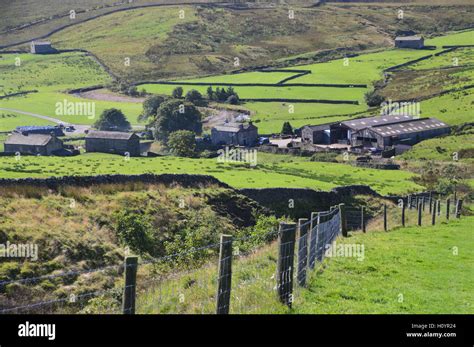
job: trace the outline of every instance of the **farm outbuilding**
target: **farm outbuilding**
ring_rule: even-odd
[[[419,118],[405,121],[393,124],[389,124],[365,128],[353,133],[351,141],[353,146],[374,147],[381,150],[391,146],[400,145],[413,145],[421,141],[450,133],[450,126],[442,122],[435,118]]]
[[[28,134],[14,133],[8,136],[4,144],[4,151],[7,153],[15,153],[35,155],[42,155],[47,156],[52,155],[56,152],[63,150],[63,142],[53,134],[49,135],[41,134]]]
[[[424,38],[419,36],[407,36],[403,37],[396,37],[395,42],[395,46],[398,48],[405,48],[420,49],[424,47]]]
[[[32,41],[30,47],[30,52],[33,54],[50,54],[58,52],[52,47],[51,42],[47,41]]]
[[[335,124],[334,123],[326,124],[310,126],[311,125],[304,126],[301,131],[301,139],[303,143],[320,144],[329,144],[333,143],[331,136],[331,126]]]
[[[49,135],[53,133],[57,136],[65,136],[65,135],[62,129],[58,126],[18,126],[20,127],[16,127],[15,132],[21,133],[24,134],[44,134]]]
[[[104,131],[89,131],[85,139],[86,152],[98,152],[124,155],[128,152],[130,156],[140,156],[140,139],[135,133]]]
[[[222,125],[212,128],[211,133],[211,140],[214,145],[228,145],[249,146],[253,146],[257,143],[258,135],[258,128],[251,123],[247,124],[231,123],[226,123]]]

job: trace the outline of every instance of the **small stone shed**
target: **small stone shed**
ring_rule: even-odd
[[[37,155],[49,156],[54,154],[54,152],[59,151],[63,149],[63,142],[53,134],[49,135],[41,134],[30,134],[14,133],[8,136],[4,144],[4,151],[7,153],[15,153]]]

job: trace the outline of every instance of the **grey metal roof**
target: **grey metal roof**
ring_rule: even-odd
[[[92,130],[87,134],[86,139],[111,139],[128,140],[134,136],[138,136],[136,134],[132,133],[125,132],[111,131],[94,131]]]
[[[389,115],[385,116],[370,117],[355,119],[350,120],[341,122],[341,124],[347,127],[352,129],[357,130],[363,129],[368,127],[372,127],[389,124],[397,123],[413,119],[413,116],[405,115]]]
[[[6,139],[4,144],[9,145],[22,145],[41,146],[45,146],[51,141],[52,137],[51,135],[39,134],[34,134],[24,135],[20,133],[13,133]]]
[[[409,121],[393,124],[380,126],[376,127],[372,127],[371,130],[383,136],[395,136],[403,134],[414,133],[436,129],[445,128],[449,128],[450,126],[446,124],[435,118],[422,118]]]
[[[311,129],[313,131],[317,131],[326,130],[330,129],[331,125],[336,124],[338,123],[326,123],[328,124],[312,125],[307,125],[303,127],[302,128],[302,129],[307,128]]]
[[[399,36],[401,37],[396,37],[395,41],[418,41],[424,38],[421,37],[419,36],[403,36],[405,37]]]
[[[232,132],[236,133],[242,131],[248,130],[256,127],[252,124],[251,124],[231,123],[226,123],[222,125],[218,125],[214,127],[215,130],[223,132]]]

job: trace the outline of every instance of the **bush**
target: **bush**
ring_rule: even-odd
[[[367,92],[365,95],[365,100],[368,105],[368,106],[372,107],[379,106],[385,101],[385,98],[384,97],[380,95],[374,90],[375,91]]]
[[[314,154],[313,154],[311,158],[311,161],[320,162],[331,162],[336,163],[338,162],[336,158],[337,158],[338,154],[337,152],[318,152]]]
[[[195,139],[195,133],[188,130],[179,130],[171,133],[168,139],[168,146],[172,153],[177,156],[186,157],[191,157],[195,155],[195,146],[196,148]]]
[[[192,89],[186,93],[185,100],[197,106],[205,106],[206,104],[205,100],[203,98],[201,93],[196,90]]]
[[[176,87],[172,92],[172,97],[178,99],[182,98],[183,94],[183,88],[181,87]]]
[[[152,225],[148,216],[129,210],[124,210],[115,214],[116,221],[115,226],[115,230],[118,238],[123,245],[129,246],[131,250],[139,254],[149,253],[152,252],[153,246],[152,248],[153,243],[150,237],[150,232],[152,229]]]

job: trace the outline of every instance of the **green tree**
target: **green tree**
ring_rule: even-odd
[[[95,129],[106,131],[128,131],[132,128],[129,122],[126,118],[122,111],[114,108],[110,108],[112,109],[107,109],[103,111],[98,120],[93,125]]]
[[[195,142],[195,133],[191,131],[187,130],[177,130],[179,131],[172,132],[169,136],[167,145],[168,147],[174,155],[182,157],[190,157],[194,156],[195,152],[196,143]]]
[[[152,95],[152,96],[147,97],[143,103],[143,109],[142,113],[138,118],[139,121],[146,121],[150,119],[154,119],[157,115],[157,111],[160,106],[165,100],[165,98],[161,96],[156,95]]]
[[[172,92],[172,97],[176,99],[178,99],[182,98],[183,94],[183,89],[180,85],[179,87],[176,87]]]
[[[232,95],[227,98],[226,102],[232,105],[238,105],[239,103],[239,99],[237,95]]]
[[[162,103],[157,111],[157,113],[154,124],[154,131],[155,139],[166,142],[169,134],[178,130],[189,130],[199,135],[202,131],[201,114],[197,108],[191,103],[183,102],[180,100],[172,99]]]
[[[374,90],[374,91],[367,92],[365,95],[365,100],[368,106],[372,107],[379,106],[385,101],[385,98],[384,97],[380,95]]]
[[[202,95],[199,91],[192,89],[186,93],[185,100],[192,103],[197,106],[205,106],[206,103],[202,96]]]
[[[115,226],[115,230],[118,238],[122,244],[129,246],[131,250],[140,254],[143,254],[151,251],[153,242],[149,232],[152,230],[152,224],[146,215],[127,209],[117,212],[114,216],[116,221]]]
[[[293,135],[293,129],[290,123],[288,122],[284,122],[283,125],[282,129],[281,134],[286,135]]]
[[[214,100],[215,96],[212,86],[209,86],[207,89],[207,95],[209,100]]]

